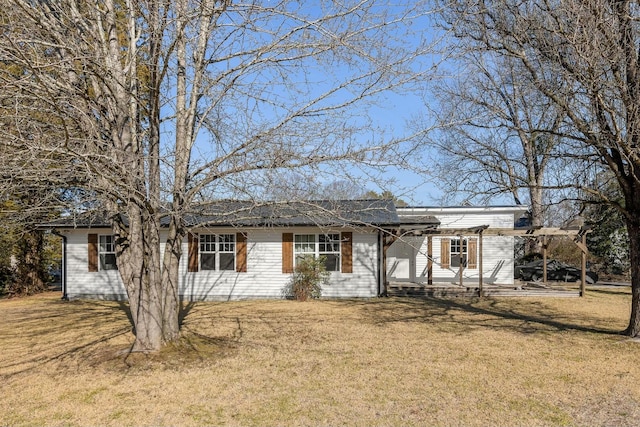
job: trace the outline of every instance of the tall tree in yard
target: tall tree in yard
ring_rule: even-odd
[[[483,203],[501,196],[510,198],[515,204],[529,204],[532,226],[543,226],[545,218],[545,207],[550,201],[550,188],[564,187],[562,183],[555,183],[553,169],[558,167],[557,157],[563,146],[557,133],[564,123],[564,114],[542,95],[530,81],[518,62],[489,51],[470,52],[462,46],[454,63],[458,64],[458,73],[448,81],[436,87],[432,97],[436,99],[440,131],[429,134],[428,144],[437,148],[437,159],[434,163],[440,184],[445,186],[445,194],[468,200],[479,200]]]
[[[119,271],[126,287],[136,333],[135,350],[152,352],[179,335],[178,267],[187,226],[185,216],[202,199],[253,195],[252,188],[259,188],[263,171],[294,169],[302,171],[327,170],[333,165],[354,161],[380,166],[389,162],[393,141],[370,139],[364,143],[356,136],[369,125],[357,107],[388,89],[401,88],[417,76],[411,64],[426,51],[428,43],[415,34],[412,43],[395,43],[398,38],[407,37],[408,23],[425,12],[423,5],[408,1],[412,9],[377,1],[322,1],[309,5],[294,1],[178,0],[174,1],[138,0],[53,1],[1,0],[0,60],[20,68],[19,74],[0,71],[0,96],[8,114],[2,118],[20,132],[6,132],[0,135],[3,146],[11,148],[13,168],[4,178],[37,184],[56,182],[73,170],[71,185],[95,199],[92,203],[105,209],[113,225]],[[167,222],[165,249],[161,254],[161,218]]]
[[[624,218],[628,230],[632,284],[632,306],[629,324],[625,333],[631,336],[640,335],[640,174],[640,103],[640,59],[638,55],[640,40],[640,13],[637,3],[631,1],[595,0],[564,0],[560,2],[495,0],[465,1],[446,2],[446,18],[455,30],[458,41],[471,51],[490,51],[516,62],[536,88],[556,110],[566,116],[565,125],[549,134],[562,137],[566,144],[562,153],[568,163],[564,180],[586,194],[595,195],[618,210]],[[619,201],[591,186],[603,168],[614,176],[623,196]]]

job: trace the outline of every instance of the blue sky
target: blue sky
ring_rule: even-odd
[[[243,141],[243,132],[251,136],[261,132],[261,127],[274,126],[288,111],[287,102],[298,107],[305,104],[304,96],[313,97],[331,87],[335,82],[354,74],[359,67],[367,67],[366,61],[347,64],[333,61],[332,54],[328,54],[325,63],[312,58],[303,63],[292,63],[292,68],[259,68],[255,73],[243,74],[234,86],[247,88],[249,94],[244,103],[241,98],[231,98],[227,101],[222,102],[212,118],[228,129],[221,130],[222,136],[211,137],[205,130],[200,134],[194,156],[216,155],[223,143],[230,147]],[[339,129],[344,126],[372,123],[370,128],[355,136],[355,140],[365,145],[369,138],[377,136],[376,128],[384,128],[386,136],[400,138],[416,131],[406,125],[410,120],[426,112],[422,95],[427,91],[423,84],[413,83],[396,91],[386,91],[371,104],[366,103],[357,109],[344,111],[345,116],[335,116],[325,129]],[[435,205],[441,193],[430,177],[395,168],[388,168],[375,182],[364,179],[358,184],[374,191],[389,190],[411,203],[417,205]],[[435,37],[429,17],[422,16],[412,21],[410,26],[399,27],[399,31],[406,31],[409,36],[401,38],[373,48],[383,54],[395,51],[421,49]],[[270,25],[276,25],[278,29],[289,28],[289,24],[281,25],[281,17],[272,22],[266,19],[263,27],[228,45],[221,44],[215,49],[237,49],[238,44],[251,50],[253,45],[268,41]],[[420,55],[411,66],[412,70],[418,73],[431,70],[437,54]],[[235,62],[221,61],[211,65],[222,74]],[[305,136],[294,129],[287,136],[300,144],[305,144]],[[332,180],[340,180],[339,172],[319,179],[329,184]],[[347,92],[334,94],[333,101],[338,102],[351,95]],[[411,156],[417,167],[428,169],[427,165],[416,156]],[[313,14],[315,2],[305,3],[304,11]],[[171,138],[172,124],[168,122],[165,128],[166,136]],[[250,61],[249,57],[236,57],[233,61]],[[298,93],[299,86],[310,85],[308,89]],[[315,143],[322,143],[324,137],[318,134]],[[424,79],[425,85],[433,83],[431,79]],[[201,104],[206,105],[210,100],[205,98]],[[171,109],[166,109],[167,116],[171,116]]]

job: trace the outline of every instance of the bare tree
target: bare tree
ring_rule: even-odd
[[[479,200],[484,203],[497,197],[510,197],[515,204],[529,204],[532,226],[541,226],[545,221],[545,210],[553,198],[550,190],[564,187],[564,183],[555,181],[556,174],[547,174],[548,169],[560,166],[557,157],[562,155],[562,142],[557,132],[564,124],[564,113],[558,109],[540,93],[517,62],[489,51],[470,51],[462,44],[458,59],[450,61],[456,64],[456,74],[436,87],[433,95],[438,102],[432,110],[440,125],[440,131],[429,134],[428,145],[437,148],[435,158],[429,164],[434,165],[440,184],[445,190],[445,194],[468,200]],[[414,125],[420,126],[420,119]]]
[[[506,0],[470,2],[465,0],[448,3],[448,20],[453,26],[460,41],[470,49],[488,50],[518,62],[526,77],[555,109],[565,115],[568,126],[558,130],[556,134],[565,140],[563,154],[575,167],[568,170],[564,179],[586,194],[594,194],[618,209],[624,216],[630,240],[630,258],[632,282],[632,310],[626,334],[636,337],[640,332],[640,181],[639,168],[640,110],[638,102],[640,94],[640,66],[637,47],[640,42],[639,22],[640,10],[635,2],[602,0],[570,0],[559,2],[534,1],[522,3]],[[622,192],[623,200],[619,203],[592,185],[603,168],[612,172]]]
[[[363,105],[388,89],[401,88],[418,76],[413,63],[429,48],[421,33],[409,34],[411,22],[425,14],[424,5],[411,1],[407,7],[382,1],[321,1],[308,6],[296,1],[162,0],[118,0],[33,2],[28,0],[1,0],[0,60],[20,68],[20,73],[0,72],[1,99],[7,114],[2,118],[14,131],[1,134],[3,145],[11,148],[12,158],[2,162],[12,167],[6,177],[35,183],[69,181],[66,186],[80,189],[109,214],[115,236],[118,267],[128,294],[136,335],[134,350],[153,351],[178,337],[178,269],[183,239],[187,232],[185,216],[202,198],[255,197],[266,171],[287,169],[309,174],[329,170],[333,164],[341,171],[347,161],[379,167],[390,162],[394,141],[357,138],[363,128],[373,135]],[[164,254],[160,252],[160,219],[169,218]]]

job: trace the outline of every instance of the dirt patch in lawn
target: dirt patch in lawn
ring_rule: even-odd
[[[629,317],[629,289],[591,289],[585,298],[419,299],[328,300],[299,303],[292,301],[250,301],[192,304],[184,314],[181,339],[153,356],[128,353],[133,338],[125,304],[100,301],[59,301],[59,293],[0,302],[5,321],[0,333],[0,390],[6,410],[0,412],[0,425],[388,425],[637,425],[640,421],[640,372],[637,343],[619,335]]]

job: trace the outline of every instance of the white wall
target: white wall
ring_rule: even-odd
[[[388,281],[402,281],[427,282],[427,274],[428,250],[426,237],[414,237],[395,241],[388,250],[387,257]],[[494,236],[484,236],[482,256],[483,260],[483,284],[513,284],[514,252],[514,237]],[[459,267],[441,268],[441,240],[448,236],[433,236],[433,261],[432,271],[434,283],[459,283]],[[479,269],[465,268],[463,272],[463,282],[471,284],[479,282]],[[411,273],[414,267],[416,273]]]
[[[61,233],[67,237],[66,260],[66,269],[67,294],[70,298],[83,297],[106,299],[121,299],[127,294],[117,270],[93,272],[88,272],[88,233],[111,235],[111,229],[80,229],[78,230],[61,230]]]
[[[185,300],[222,300],[268,298],[283,298],[282,292],[292,275],[282,273],[282,233],[314,233],[338,231],[306,227],[304,228],[250,229],[241,230],[247,233],[247,272],[239,273],[232,271],[209,271],[187,272],[188,246],[186,238],[183,243],[183,256],[180,261],[181,293]],[[118,272],[110,271],[88,272],[88,252],[87,237],[88,233],[111,234],[109,229],[63,230],[67,237],[67,293],[70,298],[84,297],[89,298],[123,299],[126,293]],[[353,230],[353,273],[332,272],[329,286],[323,287],[323,297],[376,297],[378,290],[377,278],[378,252],[377,233],[373,231]],[[236,233],[238,229],[214,229],[206,233]]]
[[[433,280],[434,284],[459,283],[459,267],[441,268],[441,239],[446,238],[457,238],[457,235],[446,236],[446,229],[464,229],[485,225],[490,228],[513,228],[515,216],[519,216],[521,212],[513,208],[487,208],[397,208],[401,221],[409,219],[413,216],[435,216],[440,222],[441,235],[432,236]],[[393,281],[411,280],[417,282],[427,282],[427,236],[420,237],[405,237],[395,242],[387,251],[387,262],[388,280]],[[514,284],[514,245],[515,241],[513,237],[484,235],[483,240],[483,284]],[[479,279],[479,269],[465,268],[463,272],[463,283],[475,284]],[[479,237],[475,234],[471,233],[463,237]]]

